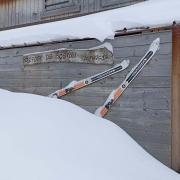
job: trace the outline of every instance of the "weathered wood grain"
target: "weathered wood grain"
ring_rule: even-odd
[[[59,0],[54,3],[53,1],[49,0],[10,0],[12,1],[6,0],[1,0],[0,3],[0,29],[6,28],[9,27],[16,27],[19,25],[27,25],[31,23],[42,22],[46,22],[44,21],[49,20],[51,21],[57,19],[61,19],[84,15],[95,12],[103,11],[103,10],[115,8],[124,6],[139,2],[144,0],[117,0],[113,1],[103,0],[71,0],[67,1],[67,0],[63,2]]]
[[[172,165],[173,169],[179,172],[180,172],[180,26],[178,26],[173,29],[173,55],[172,78]]]

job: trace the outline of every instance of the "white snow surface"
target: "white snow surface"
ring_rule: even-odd
[[[179,180],[180,176],[156,160],[141,148],[129,135],[116,125],[109,121],[98,117],[68,102],[51,98],[28,94],[14,93],[2,90],[0,90],[0,142],[1,146],[0,151],[0,179],[3,180],[121,180]]]
[[[103,42],[106,39],[113,39],[116,31],[125,29],[123,28],[131,29],[144,26],[152,27],[156,27],[170,25],[175,21],[178,22],[180,21],[180,15],[179,10],[180,4],[180,0],[150,0],[144,2],[129,6],[121,8],[98,13],[81,17],[65,20],[54,22],[15,29],[3,31],[0,32],[0,46],[3,47],[20,46],[41,43],[71,39],[95,38]]]

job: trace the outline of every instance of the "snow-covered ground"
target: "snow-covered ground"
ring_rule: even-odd
[[[160,163],[147,153],[131,138],[120,128],[111,122],[96,116],[68,102],[51,98],[28,94],[14,93],[2,90],[0,90],[0,180],[122,180],[179,180],[180,176]]]
[[[116,9],[76,18],[60,21],[37,25],[16,29],[4,31],[0,31],[0,47],[10,47],[13,45],[20,46],[24,45],[41,43],[71,39],[95,38],[103,42],[106,39],[113,39],[116,31],[120,30],[140,27],[145,26],[152,27],[156,27],[170,25],[174,22],[172,21],[180,22],[180,15],[179,10],[180,4],[180,0],[150,0],[144,2],[122,8]]]

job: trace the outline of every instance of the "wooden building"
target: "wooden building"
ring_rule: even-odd
[[[77,16],[84,15],[109,9],[120,7],[143,1],[144,0],[110,0],[112,1],[106,0],[0,0],[0,29],[9,28],[30,24],[33,24],[37,23],[63,19]]]
[[[126,91],[113,107],[111,111],[106,118],[118,125],[126,131],[141,145],[151,154],[165,164],[180,172],[180,76],[179,72],[180,66],[180,26],[173,26],[164,28],[133,31],[131,33],[125,32],[117,33],[114,40],[105,40],[113,45],[114,53],[114,64],[118,63],[123,59],[130,59],[131,64],[127,71],[112,76],[106,79],[64,97],[63,99],[74,103],[93,113],[96,108],[103,104],[104,101],[113,88],[117,87],[134,64],[138,62],[148,48],[150,43],[157,37],[161,38],[161,49]],[[23,66],[22,59],[24,54],[63,48],[89,48],[102,44],[94,39],[67,41],[20,47],[5,48],[0,50],[0,87],[8,90],[38,94],[46,96],[52,92],[63,87],[73,80],[79,80],[111,67],[111,65],[83,64],[69,63],[58,63],[41,64],[30,66]],[[124,6],[140,1],[138,0],[114,0],[110,1],[106,0],[0,0],[0,29],[3,30],[16,27],[73,17]]]

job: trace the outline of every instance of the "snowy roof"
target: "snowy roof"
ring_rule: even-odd
[[[137,4],[125,7],[107,11],[85,16],[66,20],[59,21],[36,25],[26,27],[3,31],[0,32],[0,47],[4,47],[19,46],[50,42],[55,41],[60,41],[70,39],[74,39],[95,38],[103,42],[106,39],[113,39],[117,30],[130,29],[141,27],[157,27],[171,25],[174,21],[179,22],[180,20],[180,15],[179,10],[180,4],[180,0],[151,0],[143,2]]]
[[[6,91],[0,89],[0,107],[1,111],[0,116],[0,167],[1,171],[0,176],[0,180],[122,180],[180,180],[180,175],[166,167],[146,152],[126,133],[120,128],[111,122],[96,116],[84,110],[77,106],[65,101],[51,98],[28,94],[14,93]]]

